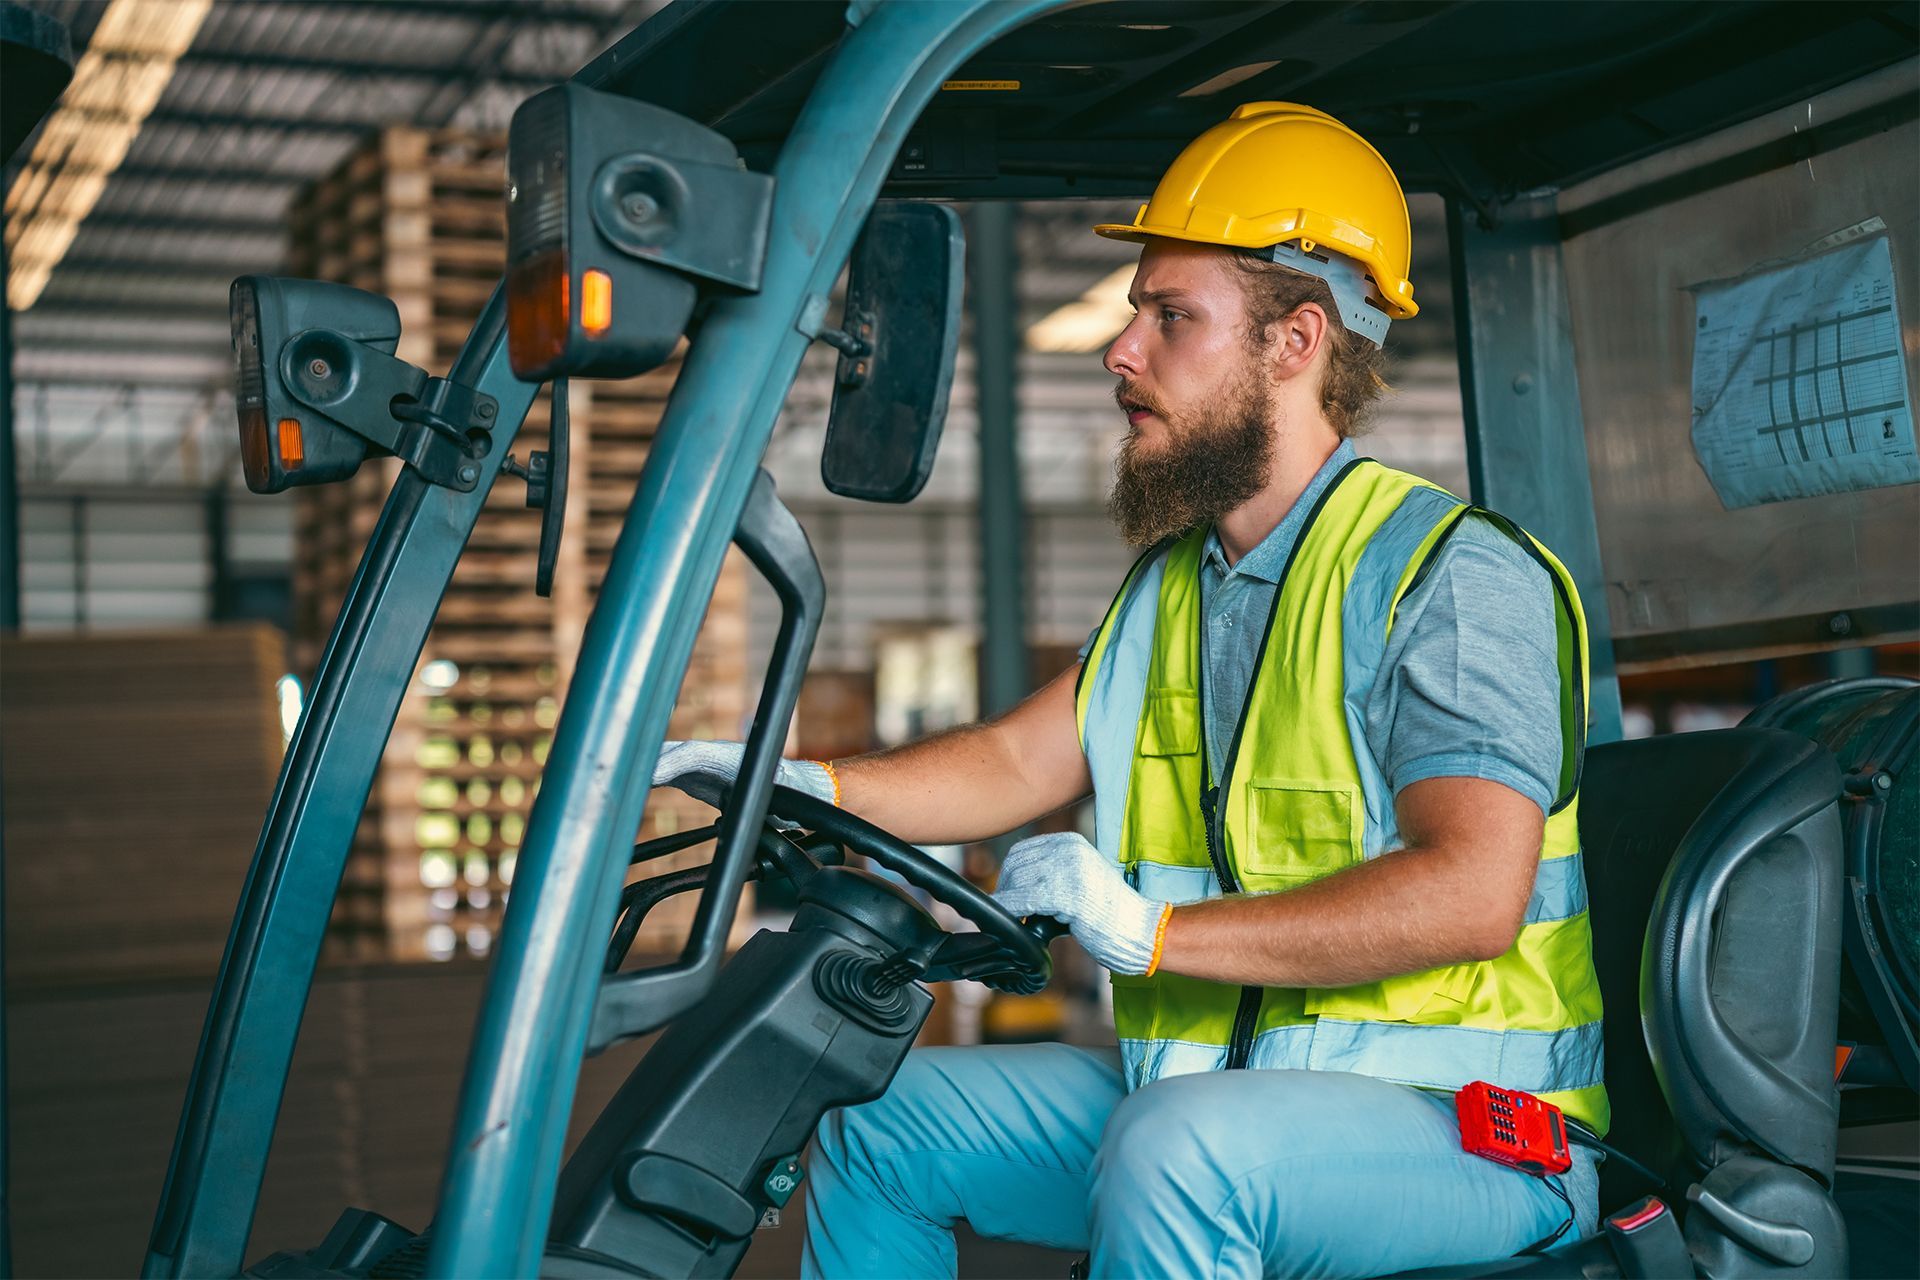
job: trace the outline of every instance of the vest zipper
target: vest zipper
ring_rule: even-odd
[[[1248,1065],[1258,1011],[1263,997],[1262,987],[1243,985],[1234,1017],[1225,1069],[1243,1069]],[[1208,855],[1223,893],[1230,894],[1240,892],[1240,885],[1224,855],[1224,843],[1219,831],[1219,787],[1213,786],[1203,790],[1201,801],[1203,823]]]
[[[1343,480],[1366,459],[1356,458],[1345,465],[1328,483],[1305,518],[1277,582],[1274,597],[1253,666],[1253,673],[1220,775],[1222,784],[1231,779],[1254,691],[1291,567],[1326,503]],[[1204,718],[1200,736],[1202,779],[1201,810],[1208,854],[1223,894],[1240,893],[1240,885],[1226,857],[1219,802],[1220,784],[1207,785],[1212,773],[1207,757]],[[1234,1017],[1225,1069],[1245,1069],[1248,1065],[1265,988],[1255,985],[1243,985]],[[1206,715],[1204,624],[1204,612],[1200,621],[1202,642],[1197,682],[1201,715]]]
[[[1223,894],[1239,893],[1240,885],[1224,855],[1224,843],[1219,831],[1219,787],[1211,786],[1203,790],[1201,800],[1204,832],[1209,859]],[[1258,1010],[1262,999],[1262,988],[1243,985],[1232,1026],[1226,1069],[1244,1069],[1248,1064]]]

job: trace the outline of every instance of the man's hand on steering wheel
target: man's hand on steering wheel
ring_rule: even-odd
[[[1158,968],[1165,930],[1172,911],[1171,904],[1143,896],[1127,883],[1118,865],[1076,832],[1039,835],[1015,844],[1003,866],[995,898],[1003,908],[1018,916],[1048,915],[1068,924],[1075,938],[1096,961],[1119,974],[1148,975]]]
[[[731,741],[669,741],[664,744],[655,767],[652,785],[658,787],[671,785],[712,806],[720,808],[738,777],[745,751],[744,743]],[[839,805],[838,785],[830,766],[822,762],[781,759],[775,779],[775,784],[808,794],[827,803]]]
[[[973,979],[1003,990],[1028,993],[1042,989],[1052,973],[1047,943],[1066,929],[1060,922],[1042,916],[1027,922],[956,872],[882,829],[838,807],[838,784],[830,767],[819,762],[782,759],[779,764],[766,822],[777,830],[804,829],[889,870],[956,911],[980,931],[951,934],[931,957],[921,979],[928,982]],[[736,742],[667,742],[663,748],[652,779],[655,786],[671,785],[724,810],[743,761],[744,745]],[[797,843],[789,853],[806,857]]]

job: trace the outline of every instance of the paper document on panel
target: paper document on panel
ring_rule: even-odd
[[[1692,373],[1694,450],[1724,506],[1731,508],[1920,481],[1920,467],[1888,238],[1880,234],[1856,239],[1790,264],[1695,288],[1695,340]]]

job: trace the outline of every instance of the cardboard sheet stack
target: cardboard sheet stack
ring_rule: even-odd
[[[185,631],[34,636],[0,639],[0,768],[5,790],[8,979],[28,985],[127,977],[210,974],[217,965],[282,755],[283,742],[274,684],[288,669],[282,636],[263,624]]]

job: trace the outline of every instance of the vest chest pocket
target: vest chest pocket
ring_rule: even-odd
[[[1235,860],[1246,888],[1256,891],[1284,890],[1315,880],[1361,860],[1364,810],[1357,786],[1273,778],[1254,778],[1249,793],[1252,848],[1235,848]]]
[[[1151,688],[1146,693],[1137,735],[1134,774],[1129,794],[1124,857],[1131,862],[1148,861],[1177,865],[1206,865],[1207,859],[1199,812],[1201,782],[1199,749],[1200,719],[1198,695],[1191,689]]]
[[[1139,755],[1155,757],[1194,755],[1198,753],[1200,728],[1198,695],[1195,691],[1175,688],[1161,688],[1148,691],[1142,711],[1138,747]]]

